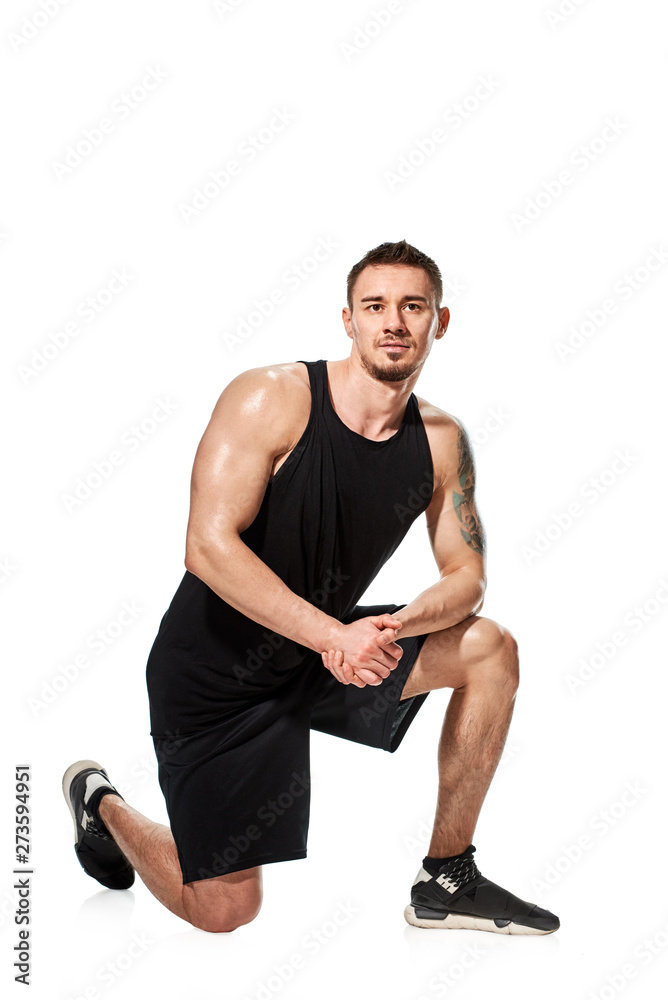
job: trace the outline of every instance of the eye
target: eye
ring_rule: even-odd
[[[416,303],[407,303],[408,306],[418,310],[419,312],[420,308],[420,305]]]
[[[381,308],[381,304],[379,303],[372,303],[368,308],[372,310],[374,310],[377,308]]]

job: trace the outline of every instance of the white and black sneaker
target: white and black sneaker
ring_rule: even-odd
[[[85,872],[109,889],[127,889],[134,883],[135,875],[134,869],[118,846],[97,812],[97,804],[106,792],[100,793],[102,789],[109,789],[122,798],[110,781],[106,771],[97,762],[90,760],[81,760],[71,765],[64,774],[62,784],[64,795],[74,822],[75,834],[75,853]]]
[[[472,856],[476,848],[471,844],[461,855],[443,865],[435,876],[421,867],[411,890],[411,904],[405,908],[404,915],[408,923],[422,928],[474,929],[506,934],[547,934],[559,929],[560,921],[554,914],[534,904],[526,902],[482,876]]]

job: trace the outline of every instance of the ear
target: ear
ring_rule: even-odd
[[[435,339],[439,339],[444,336],[448,326],[450,318],[450,312],[448,307],[443,307],[439,314],[439,327],[437,332],[435,335]]]

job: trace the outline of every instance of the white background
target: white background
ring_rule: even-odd
[[[335,998],[340,996],[429,997],[655,997],[666,970],[668,915],[665,893],[665,626],[668,583],[665,518],[666,89],[668,64],[661,4],[618,0],[552,3],[404,1],[380,29],[387,3],[238,0],[236,4],[72,0],[66,5],[6,0],[2,10],[2,209],[4,514],[1,540],[5,699],[0,926],[2,975],[12,990],[14,927],[12,780],[14,764],[33,766],[33,997]],[[265,867],[265,903],[258,919],[228,936],[199,932],[165,910],[139,881],[125,894],[99,889],[77,864],[59,780],[73,759],[98,758],[137,809],[166,823],[150,737],[144,668],[159,621],[182,575],[190,473],[195,450],[220,391],[239,371],[273,362],[348,356],[350,345],[340,319],[347,271],[371,246],[404,238],[435,259],[443,272],[452,319],[446,338],[436,343],[415,392],[462,419],[475,446],[479,509],[487,535],[489,583],[483,613],[510,628],[520,645],[522,679],[506,749],[475,830],[476,860],[487,877],[560,915],[559,932],[536,938],[411,929],[401,915],[427,843],[436,795],[436,746],[449,691],[433,692],[395,755],[313,733],[309,858]],[[407,602],[437,579],[422,516],[366,594],[366,602]],[[119,447],[124,461],[69,512],[64,496]],[[135,602],[138,617],[98,656],[86,645],[91,632],[112,625],[124,602]],[[295,117],[250,162],[239,154],[243,141],[269,125],[277,108]],[[232,349],[227,336],[277,287],[285,300]],[[294,291],[281,277],[311,253],[320,238],[337,247]],[[235,156],[243,167],[224,189],[211,187],[187,222],[183,206]],[[161,399],[174,411],[132,451],[127,443]],[[57,167],[106,116],[114,127],[66,170]],[[130,114],[117,109],[152,68],[151,90],[137,90]],[[114,269],[127,275],[127,287],[104,303]],[[88,323],[78,309],[92,295],[101,311]],[[87,651],[87,666],[64,675],[65,667]],[[291,957],[303,960],[286,983]]]

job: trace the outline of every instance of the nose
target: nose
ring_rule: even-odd
[[[396,309],[389,309],[386,315],[385,331],[393,333],[405,330],[405,326],[403,323],[402,315],[399,309],[395,308]]]

